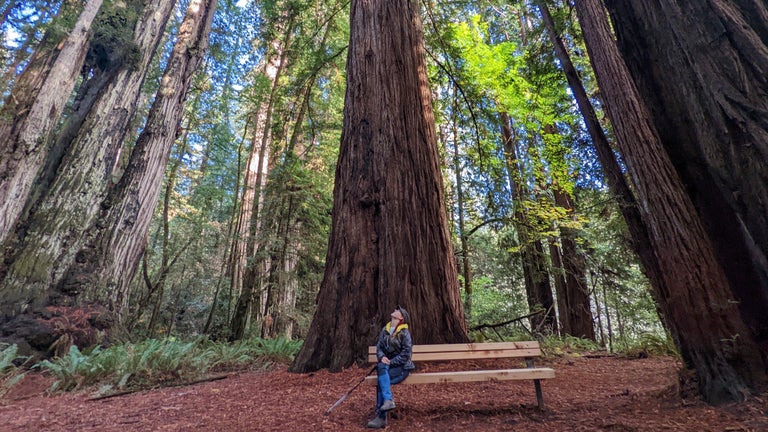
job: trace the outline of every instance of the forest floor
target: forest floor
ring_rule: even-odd
[[[690,390],[679,386],[678,372],[680,365],[670,357],[634,358],[595,355],[551,358],[536,362],[556,369],[556,378],[542,382],[546,411],[537,410],[533,384],[527,381],[394,386],[397,406],[386,430],[399,431],[768,431],[768,393],[752,396],[744,403],[711,406],[694,397],[684,397]],[[46,397],[45,392],[52,379],[39,375],[29,375],[0,400],[0,431],[361,431],[371,416],[375,397],[374,387],[363,384],[326,417],[322,414],[368,371],[354,367],[339,373],[330,373],[326,370],[308,374],[291,374],[282,366],[273,370],[238,373],[219,380],[178,387],[161,388],[93,401],[94,390]],[[447,364],[421,365],[420,370],[449,370],[457,365]],[[495,364],[476,362],[473,367],[510,367],[497,360]]]

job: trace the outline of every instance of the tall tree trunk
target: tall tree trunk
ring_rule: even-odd
[[[602,314],[601,303],[599,300],[598,291],[596,286],[597,282],[596,275],[593,273],[591,273],[592,287],[592,293],[594,300],[595,309],[599,336],[599,342],[602,347],[607,347],[607,343],[603,326],[602,318]]]
[[[0,111],[0,245],[12,233],[14,225],[23,210],[34,181],[46,160],[51,141],[51,136],[60,119],[62,112],[80,74],[89,45],[89,31],[92,22],[102,4],[102,0],[88,0],[74,27],[58,45],[47,36],[17,81]]]
[[[559,228],[562,248],[562,263],[565,274],[566,311],[565,318],[561,312],[561,320],[566,319],[569,323],[568,327],[570,335],[595,341],[594,322],[591,310],[586,274],[586,261],[583,253],[578,249],[576,241],[577,235],[574,229],[562,226]],[[560,189],[555,185],[554,189],[555,205],[565,209],[571,216],[574,212],[572,200],[568,193]]]
[[[607,291],[606,285],[608,284],[608,280],[605,274],[603,274],[603,283],[601,284],[603,297],[603,302],[605,310],[606,323],[608,336],[608,341],[607,345],[610,353],[614,353],[613,336],[613,329],[611,319],[609,306],[608,302]]]
[[[608,185],[610,190],[617,200],[619,208],[630,232],[632,248],[639,257],[644,273],[648,278],[652,286],[658,288],[653,290],[653,294],[667,291],[666,280],[662,277],[659,260],[652,247],[647,226],[641,216],[637,201],[610,144],[587,94],[577,70],[574,66],[547,7],[544,2],[537,1],[542,14],[542,18],[559,61],[581,113],[595,149]],[[662,316],[662,321],[666,327],[666,321]],[[657,302],[662,301],[657,298]]]
[[[753,333],[745,324],[739,311],[739,303],[731,291],[725,273],[718,262],[713,246],[697,213],[660,140],[656,126],[632,79],[613,39],[603,7],[599,0],[581,0],[576,6],[597,80],[604,92],[606,109],[614,127],[618,145],[627,164],[627,170],[639,199],[641,216],[648,228],[652,248],[659,259],[660,273],[666,282],[656,294],[685,362],[697,370],[701,393],[711,402],[741,399],[752,388],[761,388],[768,382],[766,358],[757,345]],[[645,67],[662,60],[661,56],[646,58]],[[685,123],[685,119],[666,112],[673,120]],[[674,67],[655,68],[672,73]],[[701,126],[705,120],[686,123]],[[670,29],[651,33],[659,36]],[[651,105],[654,111],[664,107]],[[638,16],[640,23],[645,16]],[[641,54],[646,52],[636,47]]]
[[[287,196],[283,199],[268,212],[267,219],[273,220],[276,224],[274,231],[275,239],[268,248],[270,252],[270,264],[266,286],[266,294],[263,307],[263,315],[268,321],[270,325],[263,325],[261,336],[265,338],[275,337],[281,334],[287,325],[286,315],[287,305],[282,302],[292,297],[285,292],[286,287],[283,283],[285,279],[284,274],[285,261],[287,256],[290,239],[289,231],[292,224],[294,200],[291,191],[287,191]]]
[[[295,116],[289,142],[283,153],[282,162],[286,167],[282,172],[284,176],[272,179],[273,187],[266,192],[271,195],[271,208],[265,209],[264,219],[267,224],[276,225],[272,237],[274,241],[266,248],[272,251],[267,278],[266,290],[261,316],[265,318],[262,327],[261,336],[265,338],[282,336],[288,338],[292,336],[294,324],[294,311],[297,297],[298,281],[296,273],[299,251],[302,247],[300,237],[301,223],[297,217],[299,203],[296,194],[301,191],[301,185],[296,185],[291,177],[284,174],[294,171],[287,165],[304,163],[305,149],[301,138],[304,119],[314,85],[315,73],[304,87],[298,103],[299,109]],[[320,46],[324,46],[327,30]]]
[[[464,209],[464,189],[461,160],[459,154],[459,136],[458,127],[455,114],[452,119],[452,138],[454,142],[453,149],[453,167],[455,176],[456,188],[456,205],[458,212],[457,216],[458,228],[458,234],[460,242],[461,252],[461,273],[463,277],[463,285],[465,297],[464,304],[464,309],[467,319],[471,319],[472,313],[472,276],[469,257],[468,238],[466,233]],[[455,103],[453,113],[456,112],[457,107]]]
[[[762,350],[764,356],[768,357],[768,202],[768,82],[768,2],[753,0],[674,1],[663,0],[649,4],[638,1],[606,1],[611,11],[620,47],[641,97],[649,108],[661,141],[697,210],[738,303],[741,316]],[[646,67],[651,62],[659,67]]]
[[[555,237],[548,240],[549,252],[552,270],[551,274],[554,283],[556,296],[556,303],[558,311],[558,320],[560,327],[560,335],[573,335],[568,318],[568,308],[565,272],[563,265],[563,260],[561,248],[558,244],[559,238]]]
[[[155,51],[161,40],[167,20],[174,8],[174,2],[154,0],[146,4],[133,30],[135,47],[139,55],[137,64],[133,64],[128,57],[110,60],[109,68],[118,72],[100,92],[68,149],[50,189],[32,209],[29,217],[17,230],[16,235],[21,239],[13,250],[6,251],[5,260],[11,264],[0,276],[4,292],[0,304],[0,309],[9,316],[32,311],[50,304],[67,305],[75,302],[80,291],[61,291],[55,288],[83,245],[85,232],[93,226],[110,185],[117,155],[136,107],[141,87]]]
[[[324,276],[317,299],[317,309],[304,344],[291,367],[296,373],[327,367],[337,372],[355,361],[364,362],[368,345],[374,343],[380,327],[397,304],[410,311],[412,334],[416,343],[462,342],[467,340],[455,266],[448,227],[430,91],[427,75],[422,25],[417,1],[375,2],[352,0],[350,16],[351,24],[344,120],[335,185],[331,232]]]
[[[128,289],[146,245],[145,240],[157,202],[172,146],[179,133],[184,104],[193,75],[204,57],[217,0],[192,0],[179,29],[177,39],[168,61],[156,98],[148,115],[147,122],[130,156],[127,168],[117,185],[112,189],[102,205],[98,225],[87,232],[91,240],[78,252],[78,257],[58,286],[58,291],[69,292],[90,290],[90,298],[107,298],[119,317],[127,310]]]
[[[558,327],[548,269],[541,239],[531,237],[526,215],[522,209],[522,202],[529,194],[522,180],[522,171],[519,165],[519,161],[509,117],[506,113],[500,113],[501,131],[507,170],[514,201],[514,224],[517,232],[527,298],[530,312],[534,312],[542,308],[544,312],[531,318],[532,330],[556,335]]]
[[[238,340],[244,337],[252,311],[253,302],[262,294],[260,288],[266,269],[266,263],[259,253],[262,246],[258,240],[263,222],[264,193],[269,172],[272,116],[279,88],[279,81],[287,61],[287,55],[293,28],[291,17],[282,41],[275,41],[271,44],[272,54],[265,59],[265,74],[270,79],[271,87],[268,98],[258,107],[252,145],[244,186],[244,195],[238,229],[240,234],[246,229],[244,238],[245,248],[240,245],[237,250],[238,254],[231,257],[236,270],[232,276],[233,286],[240,289],[234,312],[230,323],[231,339]],[[241,277],[235,281],[235,276]]]

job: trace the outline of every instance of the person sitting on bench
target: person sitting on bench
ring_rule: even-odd
[[[387,424],[387,412],[395,408],[391,386],[404,381],[415,367],[411,359],[413,342],[408,327],[410,316],[404,308],[397,306],[391,314],[391,321],[382,328],[376,346],[378,383],[377,388],[376,417],[367,423],[367,428],[384,428]]]

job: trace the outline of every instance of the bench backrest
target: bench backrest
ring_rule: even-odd
[[[498,358],[535,357],[542,356],[539,341],[525,341],[523,342],[504,342],[482,343],[456,344],[413,345],[412,362],[424,361],[459,360]],[[368,355],[368,360],[371,364],[377,362],[375,346],[369,346]]]

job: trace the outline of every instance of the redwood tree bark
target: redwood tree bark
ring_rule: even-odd
[[[711,402],[740,399],[752,389],[763,387],[768,381],[765,355],[756,344],[754,333],[748,328],[739,312],[739,307],[702,222],[662,143],[652,114],[664,107],[652,104],[646,107],[612,37],[603,6],[599,0],[580,0],[576,6],[597,80],[605,95],[605,107],[614,127],[618,145],[627,164],[627,170],[637,193],[641,216],[648,229],[652,249],[657,256],[664,285],[655,287],[657,298],[686,363],[697,370],[701,393]],[[670,67],[659,68],[662,57],[645,57],[645,68],[670,72]],[[621,4],[629,8],[655,7],[662,2],[635,2],[630,0]],[[691,28],[675,26],[647,34],[661,37],[663,32],[678,33],[675,29]],[[634,45],[639,55],[647,53],[641,45]],[[666,113],[675,122],[689,117],[678,118]],[[637,15],[638,23],[647,17]]]
[[[378,332],[393,308],[398,304],[408,309],[412,318],[411,329],[415,343],[443,343],[467,341],[457,277],[448,227],[430,91],[427,75],[419,2],[352,0],[350,15],[351,24],[343,130],[335,183],[331,233],[324,276],[317,299],[317,309],[304,344],[290,369],[297,373],[328,367],[335,372],[355,361],[364,362],[368,345],[374,343]]]
[[[136,64],[126,58],[107,60],[115,62],[116,74],[95,96],[95,101],[74,135],[50,188],[33,208],[28,219],[17,230],[16,235],[20,240],[13,250],[5,250],[5,261],[11,264],[0,273],[3,294],[0,298],[0,312],[12,316],[50,304],[71,304],[81,292],[54,289],[85,242],[84,234],[94,223],[109,188],[119,151],[129,127],[129,122],[136,108],[140,90],[155,51],[162,38],[167,20],[174,8],[174,1],[152,0],[145,4],[133,29],[134,41],[138,55]],[[121,7],[136,7],[134,4]]]
[[[762,348],[764,355],[768,356],[768,198],[768,81],[768,3],[756,0],[665,0],[653,2],[606,1],[611,10],[620,47],[642,99],[648,106],[662,143],[697,210],[739,306],[742,317]]]
[[[74,27],[63,41],[58,43],[47,37],[17,80],[0,113],[0,245],[6,239],[23,210],[34,181],[46,161],[54,129],[58,124],[64,107],[71,94],[82,67],[89,45],[89,30],[92,22],[102,4],[102,0],[89,0],[85,5]]]
[[[166,167],[183,113],[184,104],[193,75],[204,57],[217,0],[192,0],[179,29],[177,39],[170,56],[155,99],[151,108],[144,128],[130,156],[127,168],[117,185],[112,189],[102,205],[98,224],[88,232],[89,242],[78,252],[78,257],[61,280],[58,290],[64,292],[82,292],[89,290],[90,298],[106,298],[119,317],[127,310],[128,288],[146,247],[147,232],[156,207]]]

